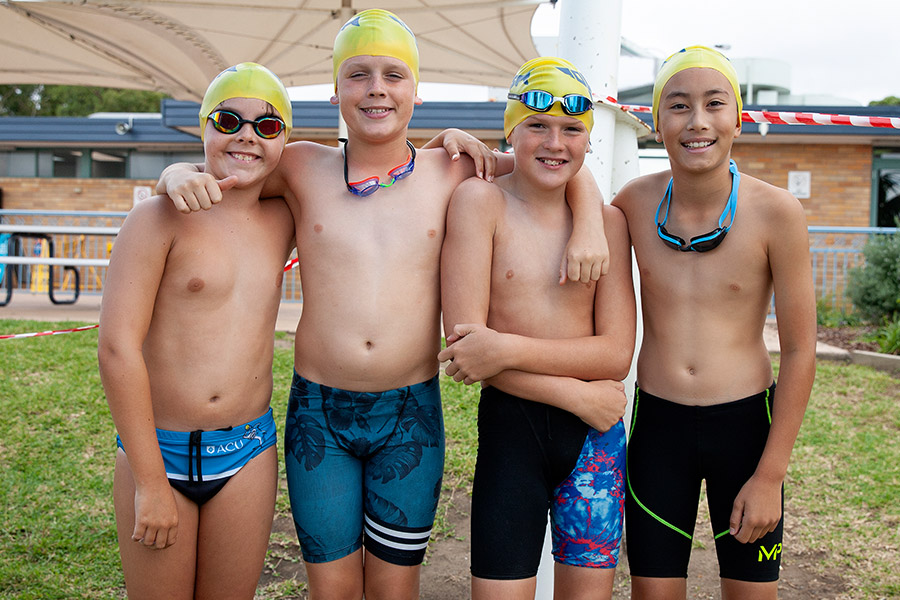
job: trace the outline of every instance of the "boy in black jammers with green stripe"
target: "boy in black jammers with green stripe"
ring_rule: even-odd
[[[803,206],[788,192],[741,173],[731,158],[732,141],[741,134],[741,98],[735,70],[722,53],[697,45],[673,54],[661,67],[654,89],[653,114],[657,138],[667,149],[672,170],[636,179],[620,191],[613,204],[625,212],[639,269],[644,332],[637,368],[637,387],[627,455],[626,545],[632,578],[632,598],[683,599],[702,479],[706,487],[719,564],[723,598],[776,599],[783,531],[783,482],[811,389],[815,370],[815,303]],[[763,331],[773,292],[781,347],[777,393]]]

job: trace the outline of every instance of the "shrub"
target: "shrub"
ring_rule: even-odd
[[[863,316],[869,320],[876,323],[886,319],[893,322],[900,313],[900,234],[872,235],[864,248],[865,264],[851,270],[848,292],[853,303]]]
[[[841,308],[835,308],[833,300],[830,296],[829,298],[820,298],[816,300],[817,325],[833,328],[851,326],[857,326],[861,324],[861,319],[858,313]]]
[[[890,322],[886,322],[884,326],[878,329],[875,334],[875,338],[879,346],[881,352],[892,354],[900,354],[900,318],[896,318]]]

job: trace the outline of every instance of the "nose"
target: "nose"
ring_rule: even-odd
[[[708,129],[709,123],[708,116],[704,110],[700,109],[691,111],[691,115],[688,124],[688,130],[703,130]]]
[[[544,147],[548,149],[558,149],[562,147],[562,134],[560,129],[556,127],[548,127],[547,134],[544,139]]]
[[[368,88],[367,95],[369,97],[384,97],[386,94],[383,83],[381,77],[376,76],[370,78],[370,84]]]
[[[253,129],[253,125],[250,123],[243,123],[239,129],[235,134],[237,139],[241,141],[255,142],[255,133]]]

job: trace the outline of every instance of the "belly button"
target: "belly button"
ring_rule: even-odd
[[[367,350],[371,350],[372,349],[374,345],[371,341],[367,341],[365,345]]]
[[[691,376],[695,375],[695,369],[693,368],[689,368],[688,371]]]

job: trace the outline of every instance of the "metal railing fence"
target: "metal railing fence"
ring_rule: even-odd
[[[114,235],[110,235],[108,228],[119,228],[128,212],[20,210],[0,209],[0,256],[49,257],[51,247],[55,257],[78,259],[97,259],[107,262],[114,246]],[[46,264],[0,264],[0,287],[6,288],[10,276],[14,292],[27,291],[34,293],[47,293],[49,286],[62,293],[73,292],[72,288],[76,283],[70,269],[48,269]],[[80,276],[80,293],[101,295],[107,267],[103,265],[76,266]],[[302,302],[302,293],[299,270],[295,267],[285,274],[282,296],[283,301]],[[8,226],[14,233],[3,233],[3,226]],[[51,270],[53,274],[53,282],[48,276]],[[64,234],[58,230],[68,230]]]
[[[897,228],[869,228],[809,226],[809,235],[813,275],[817,299],[828,307],[838,310],[853,310],[847,289],[850,271],[864,263],[863,249],[870,236],[896,234]],[[127,212],[113,212],[19,210],[0,210],[0,225],[25,225],[51,228],[60,227],[108,228],[121,226]],[[77,234],[76,235],[52,234],[56,256],[68,258],[108,259],[115,239],[109,235]],[[38,256],[47,251],[45,240],[18,233],[11,239],[8,234],[0,234],[7,241],[7,255]],[[40,291],[42,265],[0,265],[12,271],[15,290]],[[106,273],[106,266],[81,266],[82,293],[97,294],[102,293],[102,283]],[[302,290],[299,270],[295,268],[286,273],[283,290],[283,301],[302,301]],[[54,274],[56,290],[66,291],[73,283],[64,269],[55,269]]]

